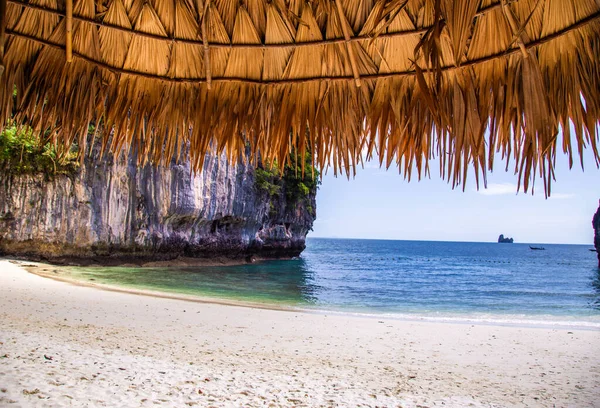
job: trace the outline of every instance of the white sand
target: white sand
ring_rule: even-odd
[[[600,407],[600,331],[544,328],[527,328],[387,320],[335,315],[312,314],[200,303],[115,292],[74,285],[36,276],[5,260],[0,261],[0,406],[207,406],[224,407],[277,406],[397,406],[496,407],[501,406]]]

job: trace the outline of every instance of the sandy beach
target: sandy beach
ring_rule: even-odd
[[[103,290],[45,278],[26,272],[22,263],[0,259],[0,406],[142,406],[257,407],[270,406],[467,407],[531,406],[536,407],[600,407],[600,331],[534,327],[515,327],[394,320],[341,315],[306,313],[204,303]]]

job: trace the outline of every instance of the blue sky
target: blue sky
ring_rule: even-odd
[[[380,169],[376,162],[366,163],[364,169],[358,169],[356,177],[349,180],[344,176],[334,177],[331,170],[324,176],[317,197],[317,218],[309,237],[357,238],[381,239],[460,241],[496,241],[499,234],[514,237],[516,242],[529,243],[556,243],[589,244],[593,243],[592,217],[598,207],[600,196],[600,171],[596,167],[590,151],[586,151],[584,156],[586,168],[583,172],[578,162],[569,171],[566,155],[557,156],[556,180],[553,184],[551,198],[545,200],[542,181],[536,181],[536,195],[516,193],[517,176],[504,171],[504,164],[497,159],[494,173],[488,173],[488,189],[477,191],[472,171],[464,193],[461,187],[453,190],[450,185],[439,177],[436,163],[431,165],[431,178],[407,182],[394,166],[388,170]]]

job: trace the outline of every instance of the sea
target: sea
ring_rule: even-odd
[[[600,330],[600,271],[597,266],[596,253],[590,251],[591,246],[543,244],[544,250],[532,250],[528,244],[522,244],[309,238],[305,250],[298,259],[269,261],[235,266],[166,268],[72,267],[67,270],[73,278],[116,286],[154,291],[262,306],[331,314],[348,314],[360,316],[410,320],[424,320],[509,325],[547,325]]]

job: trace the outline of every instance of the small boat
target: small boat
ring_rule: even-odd
[[[598,251],[595,249],[589,249],[589,251],[596,252]]]
[[[532,250],[545,250],[545,248],[543,247],[536,247],[530,246],[528,247]]]

